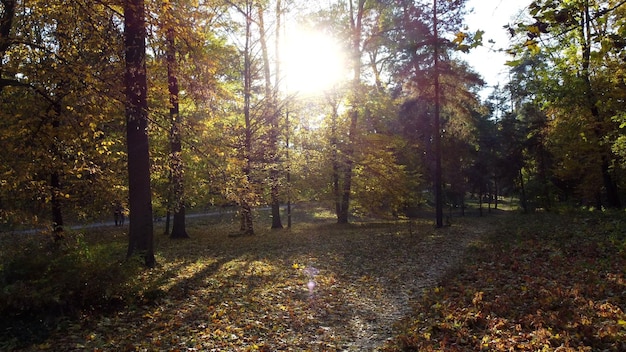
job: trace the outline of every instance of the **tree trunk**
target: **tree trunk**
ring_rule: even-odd
[[[350,1],[350,8],[352,39],[352,45],[351,49],[353,69],[352,90],[353,98],[350,116],[350,122],[348,134],[348,141],[344,155],[343,183],[341,189],[340,205],[337,210],[338,215],[336,220],[340,224],[345,224],[349,222],[349,213],[352,181],[355,151],[355,147],[357,140],[357,127],[359,115],[357,104],[360,86],[361,70],[361,50],[362,28],[362,19],[364,15],[364,10],[365,0],[358,0],[356,9],[354,10],[352,1]]]
[[[129,187],[129,208],[130,212],[129,223],[129,244],[127,254],[128,258],[138,253],[144,257],[145,265],[149,267],[154,267],[156,263],[154,255],[153,242],[153,226],[150,181],[150,167],[148,133],[147,86],[145,52],[145,40],[146,36],[144,0],[125,0],[124,5],[124,15],[125,81],[128,165]]]
[[[273,94],[273,105],[274,113],[272,116],[272,121],[271,128],[272,132],[270,142],[274,154],[271,161],[274,167],[270,171],[271,192],[272,216],[272,229],[283,229],[280,213],[280,200],[279,163],[278,143],[280,110],[278,107],[279,81],[279,77],[281,77],[280,66],[280,46],[281,16],[282,12],[281,5],[281,1],[277,0],[276,5],[275,50],[276,59],[275,64],[275,82]],[[290,208],[290,204],[287,206]]]
[[[340,180],[340,171],[338,149],[337,126],[337,111],[333,104],[333,112],[331,118],[331,134],[330,138],[332,171],[333,197],[335,205],[335,212],[338,220],[342,214],[341,208]]]
[[[551,200],[549,187],[548,166],[546,158],[547,157],[547,153],[544,147],[547,143],[543,140],[541,140],[538,146],[538,168],[537,172],[541,181],[541,192],[543,200],[541,205],[545,211],[551,211]]]
[[[590,68],[592,40],[591,25],[591,15],[588,0],[584,1],[584,12],[581,17],[581,21],[580,36],[582,48],[582,63],[581,74],[585,84],[586,94],[588,105],[591,113],[595,121],[595,127],[593,128],[597,143],[601,143],[603,136],[602,126],[604,121],[598,108],[598,100],[591,83],[591,75]],[[607,206],[613,208],[621,208],[621,203],[619,196],[617,183],[611,175],[610,170],[609,151],[604,146],[600,146],[601,159],[600,168],[607,200]]]
[[[61,192],[60,176],[58,171],[54,171],[51,175],[50,183],[51,187],[51,203],[52,211],[53,231],[55,234],[55,239],[59,239],[62,237],[61,233],[64,232],[64,227],[60,197],[59,193]]]
[[[443,227],[443,207],[442,184],[442,164],[440,118],[440,101],[439,93],[440,89],[439,76],[439,44],[437,10],[437,0],[433,0],[433,8],[434,62],[434,77],[435,113],[433,127],[434,152],[435,157],[434,187],[436,214],[436,227],[439,228]]]
[[[498,176],[494,177],[494,209],[497,210],[499,205],[499,193]]]
[[[351,189],[354,159],[354,146],[356,138],[356,134],[358,117],[358,111],[355,106],[350,114],[351,114],[350,125],[348,135],[348,145],[345,152],[345,164],[343,184],[340,203],[341,204],[337,221],[340,224],[347,224],[349,221],[349,208],[351,192]]]
[[[243,154],[244,162],[243,173],[245,186],[244,189],[245,194],[239,195],[240,199],[241,232],[245,235],[254,235],[253,222],[250,201],[248,200],[252,197],[251,180],[250,174],[251,170],[252,138],[251,111],[250,113],[251,103],[251,93],[252,69],[251,50],[252,2],[247,0],[246,5],[246,18],[244,58],[244,108],[245,130]]]
[[[248,202],[244,202],[240,207],[241,224],[240,229],[241,234],[246,236],[250,236],[255,235],[253,225],[252,209]]]
[[[277,138],[278,140],[278,123],[277,92],[272,89],[270,64],[265,30],[263,5],[258,4],[259,25],[260,33],[260,39],[263,61],[263,69],[265,80],[265,98],[267,102],[267,107],[265,111],[270,126],[269,133],[269,143],[268,147],[269,163],[270,202],[271,206],[272,224],[271,229],[283,229],[280,214],[279,185]],[[279,33],[279,28],[277,28],[275,33]],[[278,72],[274,73],[278,78]],[[278,49],[278,44],[275,48]]]
[[[526,197],[525,187],[522,168],[519,169],[520,185],[520,195],[521,199],[520,200],[522,207],[524,213],[528,213],[528,203]]]
[[[173,205],[173,220],[171,238],[190,238],[186,232],[185,219],[184,175],[184,167],[182,157],[181,128],[182,120],[179,110],[179,87],[177,78],[178,66],[176,58],[175,37],[175,33],[170,20],[170,16],[166,16],[167,19],[166,24],[167,28],[166,32],[167,52],[166,56],[168,76],[168,83],[171,127],[170,134],[170,144],[171,152],[170,156],[171,170],[171,185]],[[168,14],[172,10],[168,8]]]
[[[59,168],[52,160],[50,179],[51,207],[52,224],[56,240],[61,239],[64,231],[64,225],[62,212],[61,195],[61,178]],[[62,156],[57,144],[58,142],[58,138],[57,134],[60,126],[60,116],[62,112],[61,106],[61,102],[59,100],[53,104],[54,117],[51,125],[55,136],[52,142],[51,152],[54,160],[55,158],[59,163],[62,158]],[[60,94],[58,99],[62,99],[63,94]],[[59,84],[61,87],[63,84]]]
[[[286,108],[285,115],[285,147],[286,169],[286,192],[287,204],[286,203],[287,211],[287,227],[291,228],[292,223],[291,204],[291,180],[290,157],[289,153],[290,143],[289,136],[290,138],[289,112]],[[280,91],[281,61],[280,51],[281,43],[280,39],[283,28],[281,25],[282,14],[283,12],[281,0],[277,0],[276,5],[276,20],[275,43],[276,60],[275,63],[275,91],[278,95]],[[276,131],[279,131],[278,125],[281,114],[280,108],[279,107],[276,117]]]
[[[12,44],[11,33],[12,28],[15,15],[15,10],[17,3],[15,0],[3,0],[2,4],[4,7],[0,19],[0,79],[4,78],[3,77],[3,63],[5,62],[4,57],[7,51]],[[2,92],[4,85],[0,84],[0,93]]]
[[[61,239],[64,228],[62,209],[62,198],[61,179],[63,159],[61,136],[59,136],[59,130],[61,126],[61,120],[64,112],[63,103],[64,98],[67,94],[67,82],[61,80],[57,83],[52,96],[54,100],[51,105],[53,115],[51,124],[53,137],[50,150],[52,155],[50,181],[50,185],[52,214],[53,230],[56,240]],[[69,31],[73,30],[64,25],[59,24],[55,34],[59,52],[62,53],[68,49],[72,44],[68,42],[68,35]]]
[[[291,228],[292,223],[291,204],[291,169],[290,146],[290,129],[289,110],[290,109],[286,108],[285,115],[285,143],[286,165],[286,178],[287,190],[286,194],[287,198],[287,227]]]

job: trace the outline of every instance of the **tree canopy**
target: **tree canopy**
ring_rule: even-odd
[[[184,212],[229,205],[238,207],[241,233],[253,235],[254,208],[265,205],[272,207],[273,228],[282,229],[281,203],[317,201],[334,208],[338,223],[348,223],[353,215],[410,216],[416,209],[446,206],[463,208],[468,196],[497,206],[501,196],[517,196],[523,210],[552,209],[560,204],[593,207],[622,207],[625,151],[624,85],[626,32],[624,0],[533,1],[522,19],[502,29],[510,33],[510,82],[482,101],[479,94],[485,83],[462,56],[482,43],[483,32],[468,33],[464,25],[467,1],[385,1],[349,0],[320,4],[286,1],[145,0],[134,5],[127,1],[73,1],[3,0],[0,5],[0,142],[5,152],[0,157],[0,216],[4,226],[43,223],[61,235],[64,224],[106,217],[118,203],[131,213],[131,228],[142,220],[146,224],[141,232],[152,233],[153,217],[173,219],[172,237],[185,237]],[[346,69],[332,86],[306,95],[288,90],[288,36],[297,26],[330,37],[346,55]],[[145,27],[130,40],[134,11],[141,2],[146,9],[136,14]],[[135,145],[142,148],[143,177],[135,180]],[[142,187],[143,208],[136,208],[135,182]],[[145,87],[134,86],[138,73],[145,74]],[[129,66],[129,55],[138,55],[135,69]]]

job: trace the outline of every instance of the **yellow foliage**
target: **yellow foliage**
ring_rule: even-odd
[[[467,34],[463,32],[460,31],[455,34],[455,39],[452,41],[457,44],[461,44],[467,37]]]

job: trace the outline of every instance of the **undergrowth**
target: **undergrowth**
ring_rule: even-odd
[[[61,241],[55,241],[53,237],[45,234],[3,235],[2,244],[0,275],[0,315],[4,317],[0,323],[0,349],[9,349],[18,345],[20,340],[34,342],[45,339],[51,330],[62,328],[65,320],[75,316],[85,310],[105,310],[129,301],[132,297],[136,297],[136,289],[129,284],[132,277],[143,270],[139,261],[123,261],[124,245],[122,239],[96,230],[99,240],[87,241],[81,232],[68,232]]]

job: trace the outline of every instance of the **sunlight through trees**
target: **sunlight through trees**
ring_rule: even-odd
[[[623,195],[623,92],[624,2],[616,1],[531,2],[527,16],[503,29],[511,36],[510,82],[481,102],[482,79],[459,55],[482,45],[483,31],[467,32],[463,19],[469,10],[465,1],[379,2],[356,0],[318,4],[278,1],[144,1],[145,12],[135,18],[124,13],[139,6],[105,1],[97,4],[2,0],[0,29],[2,146],[1,217],[4,228],[48,226],[59,233],[67,224],[109,218],[118,203],[130,214],[131,234],[153,232],[152,220],[165,218],[165,231],[176,237],[186,237],[184,214],[224,206],[237,206],[240,222],[233,234],[254,234],[255,210],[267,205],[272,209],[273,228],[282,229],[286,202],[316,201],[334,209],[339,224],[364,215],[401,217],[434,210],[436,226],[443,227],[445,209],[464,209],[469,198],[496,208],[502,197],[517,197],[523,210],[551,209],[560,204],[598,208],[621,206]],[[130,38],[136,22],[138,34]]]

